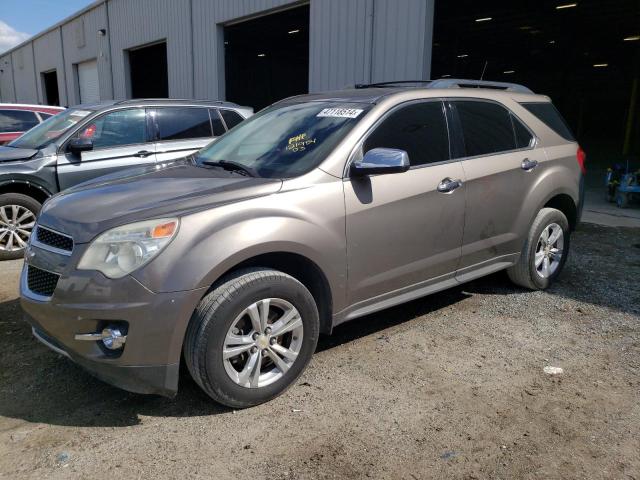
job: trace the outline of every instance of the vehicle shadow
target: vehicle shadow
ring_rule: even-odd
[[[93,426],[124,427],[140,424],[140,416],[165,417],[195,417],[228,413],[233,410],[213,402],[194,382],[183,364],[181,369],[178,395],[172,399],[157,396],[133,394],[108,385],[95,378],[68,359],[51,351],[33,338],[28,324],[22,320],[22,313],[17,300],[0,303],[0,390],[0,416],[24,420],[30,422],[69,426]],[[469,296],[457,288],[375,314],[367,316],[337,327],[332,336],[321,336],[317,351],[326,351],[367,335],[380,333],[387,329],[458,302]]]
[[[18,300],[0,303],[0,416],[33,422],[71,426],[99,426],[122,427],[140,424],[140,416],[165,417],[192,417],[222,414],[231,410],[212,402],[191,379],[183,367],[178,394],[174,399],[128,393],[99,381],[65,358],[50,351],[33,338],[29,327],[23,320]],[[640,284],[633,280],[640,277],[640,235],[637,229],[617,229],[614,236],[608,228],[592,226],[582,226],[575,236],[570,259],[558,281],[544,293],[528,291],[514,286],[502,272],[343,324],[335,328],[332,335],[320,337],[317,352],[327,351],[368,335],[380,335],[390,328],[451,306],[476,295],[551,295],[573,301],[595,305],[625,314],[640,315]]]

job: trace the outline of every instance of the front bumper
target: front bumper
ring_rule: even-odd
[[[191,315],[204,293],[203,289],[169,293],[153,293],[130,276],[115,280],[109,279],[98,272],[76,270],[74,265],[52,262],[51,254],[30,246],[20,282],[21,305],[37,339],[54,350],[68,357],[105,382],[135,393],[149,393],[173,396],[177,391],[179,365],[183,339]],[[78,341],[74,335],[97,332],[110,323],[126,325],[128,329],[126,343],[121,351],[109,351],[98,341]],[[59,274],[60,278],[52,296],[44,298],[30,291],[27,282],[27,269],[30,265]],[[72,261],[67,257],[62,263]]]

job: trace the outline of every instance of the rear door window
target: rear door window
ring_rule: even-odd
[[[452,102],[459,117],[462,128],[467,157],[496,154],[516,149],[516,143],[511,118],[511,113],[504,107],[495,103],[483,101],[472,101],[461,100]]]
[[[182,140],[209,137],[213,137],[208,108],[175,107],[168,107],[155,109],[155,119],[158,130],[159,140]]]
[[[449,160],[449,141],[446,121],[442,101],[417,103],[402,107],[394,111],[388,116],[381,123],[364,142],[364,152],[377,148],[390,148],[403,150],[408,153],[411,166],[422,165]]]
[[[28,130],[40,123],[34,112],[23,110],[0,110],[0,132],[23,132]]]
[[[559,112],[552,103],[544,102],[540,102],[536,103],[522,103],[521,105],[549,127],[566,140],[575,141],[574,136]]]
[[[225,122],[227,127],[229,130],[233,128],[244,120],[242,116],[241,116],[236,112],[232,110],[220,109],[220,112]]]

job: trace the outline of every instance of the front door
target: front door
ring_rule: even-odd
[[[396,108],[386,116],[363,142],[362,152],[381,147],[401,149],[408,153],[411,168],[403,173],[371,176],[344,180],[348,266],[348,278],[351,304],[374,302],[423,286],[453,278],[460,256],[465,214],[465,196],[464,173],[460,162],[451,159],[449,137],[443,102],[435,100],[410,103]],[[462,182],[447,191],[441,186],[448,180]]]
[[[149,142],[146,113],[144,107],[111,111],[88,122],[71,138],[85,137],[93,142],[93,150],[83,152],[79,155],[67,151],[58,157],[58,176],[61,190],[65,189],[82,182],[116,171],[139,165],[155,163],[156,159],[154,143]]]

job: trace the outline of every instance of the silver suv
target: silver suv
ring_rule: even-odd
[[[174,395],[177,390],[181,357],[194,379],[214,400],[236,408],[259,404],[277,396],[295,381],[310,361],[320,333],[329,333],[340,323],[505,269],[516,284],[532,289],[544,289],[558,277],[567,258],[571,232],[579,221],[585,156],[548,98],[517,85],[457,80],[427,82],[421,89],[395,85],[372,85],[350,90],[293,97],[278,103],[251,118],[187,160],[155,165],[61,193],[45,203],[27,254],[21,281],[22,305],[38,339],[110,383],[134,392]]]
[[[111,172],[137,165],[153,164],[186,156],[203,147],[252,114],[253,109],[224,102],[199,102],[191,100],[139,100],[111,101],[71,108],[46,121],[5,146],[0,146],[0,260],[19,258],[24,254],[24,250],[42,203],[53,194],[80,183]]]

